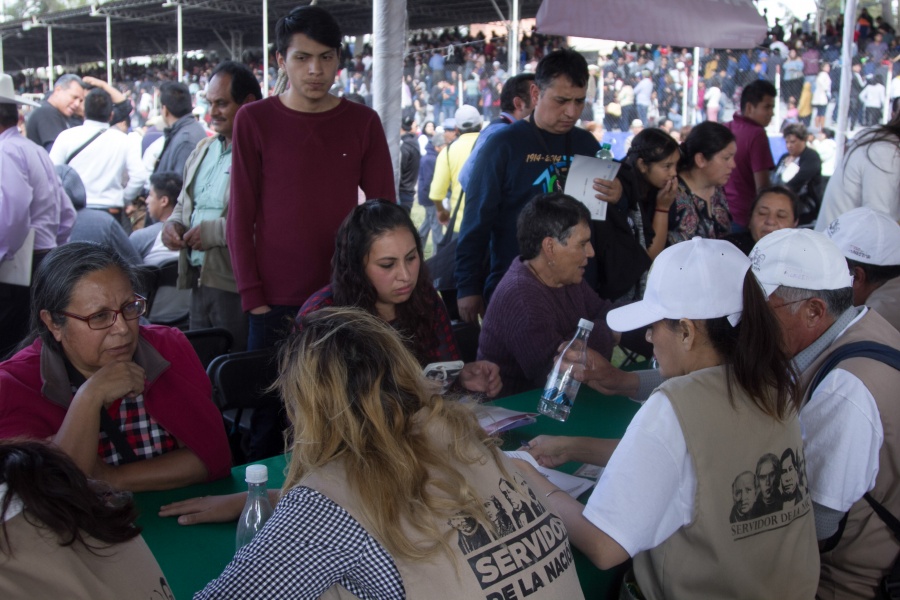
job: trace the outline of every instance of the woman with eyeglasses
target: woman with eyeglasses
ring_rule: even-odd
[[[221,418],[211,399],[211,386],[203,368],[189,342],[178,330],[159,326],[140,326],[138,320],[146,311],[146,299],[135,293],[136,275],[131,266],[109,247],[86,242],[66,244],[49,253],[38,269],[32,286],[31,332],[15,355],[0,365],[0,439],[21,436],[49,440],[62,449],[90,477],[104,481],[119,489],[134,491],[171,489],[226,476],[230,467],[230,453]]]

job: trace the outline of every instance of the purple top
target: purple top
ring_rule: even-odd
[[[757,192],[753,173],[772,170],[775,166],[765,129],[756,122],[735,113],[733,121],[726,124],[736,138],[737,150],[735,156],[735,167],[725,187],[725,193],[733,222],[741,226],[747,226],[750,214],[750,208]]]
[[[36,229],[34,250],[50,250],[66,242],[74,225],[76,213],[71,201],[65,193],[48,154],[44,149],[20,134],[14,126],[0,133],[0,258],[10,258],[22,245],[30,229]]]
[[[538,280],[517,255],[493,294],[485,315],[479,340],[478,359],[491,361],[498,364],[503,385],[501,393],[504,396],[542,387],[551,369],[560,344],[571,339],[581,317],[595,322],[587,345],[609,359],[614,345],[611,332],[606,323],[606,314],[615,306],[610,302],[600,298],[585,281],[557,288],[548,287]]]

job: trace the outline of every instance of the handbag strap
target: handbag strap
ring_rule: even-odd
[[[92,136],[82,145],[76,149],[73,153],[69,155],[65,162],[66,166],[81,152],[107,130],[100,130]]]
[[[453,240],[455,225],[459,210],[461,205],[461,201],[465,191],[461,189],[459,193],[447,226],[447,232],[440,242],[437,244],[437,248],[442,248],[447,246]],[[450,147],[458,140],[454,140],[446,147],[446,155],[448,174],[451,173],[450,159],[449,157]]]

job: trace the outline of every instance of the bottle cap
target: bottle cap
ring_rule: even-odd
[[[611,144],[609,143],[603,143],[601,146],[602,149],[611,149]]]
[[[254,465],[250,465],[246,467],[245,476],[245,481],[249,483],[263,483],[267,482],[268,474],[267,466],[258,464]]]
[[[579,320],[578,327],[582,328],[590,332],[593,330],[594,324],[592,321],[582,318]]]

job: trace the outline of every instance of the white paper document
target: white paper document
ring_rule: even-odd
[[[568,172],[564,192],[582,202],[590,211],[592,220],[605,221],[608,203],[597,199],[593,187],[593,180],[598,178],[608,180],[614,179],[619,169],[620,165],[617,161],[581,155],[575,155]]]
[[[505,451],[506,455],[511,458],[516,458],[524,460],[535,466],[540,473],[547,477],[549,481],[576,499],[587,490],[594,486],[595,482],[593,481],[540,466],[532,456],[528,452],[522,451]]]
[[[34,245],[35,229],[30,229],[22,245],[16,253],[11,259],[0,261],[0,283],[23,286],[30,286],[32,270]]]

